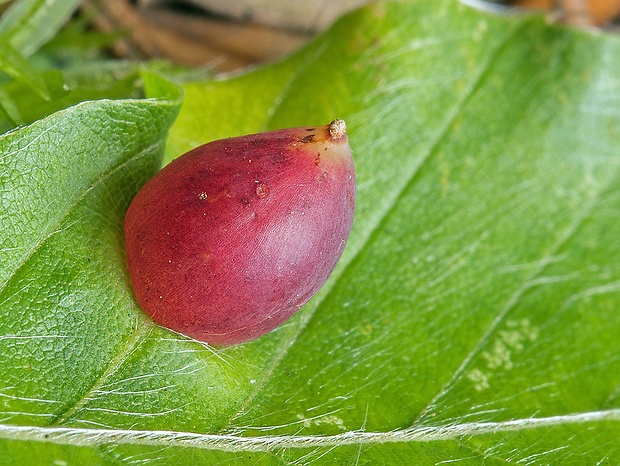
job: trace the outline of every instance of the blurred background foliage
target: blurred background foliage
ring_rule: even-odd
[[[125,32],[122,39],[115,41],[108,50],[118,57],[142,60],[153,58],[164,58],[176,63],[196,67],[206,67],[219,71],[228,71],[275,59],[299,47],[315,34],[326,28],[341,15],[374,0],[341,0],[337,2],[322,0],[238,0],[234,1],[222,0],[88,0],[81,3],[82,16],[91,17],[93,29],[112,35]],[[563,22],[582,27],[616,28],[619,24],[620,0],[464,0],[464,2],[478,8],[509,14],[523,10],[546,11],[551,21]]]
[[[0,58],[3,64],[0,68],[7,73],[6,61],[17,63],[6,49],[7,42],[28,57],[43,47],[34,59],[39,64],[67,67],[78,61],[82,63],[103,58],[117,58],[133,60],[165,59],[178,65],[206,68],[216,71],[230,71],[276,59],[298,48],[340,16],[374,0],[340,0],[336,2],[325,0],[237,0],[233,2],[225,0],[0,0],[0,38],[4,38]],[[552,22],[563,22],[582,27],[618,29],[620,22],[620,0],[461,0],[472,6],[505,14],[526,10],[545,11]],[[31,86],[44,93],[40,83],[29,82]],[[30,23],[25,33],[18,25]]]

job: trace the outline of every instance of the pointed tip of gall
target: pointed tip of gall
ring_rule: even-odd
[[[344,120],[340,119],[334,119],[328,126],[329,134],[331,139],[335,141],[339,140],[346,136],[346,124]]]

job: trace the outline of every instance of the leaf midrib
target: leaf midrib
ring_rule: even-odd
[[[258,451],[269,452],[280,449],[307,448],[333,448],[345,445],[366,445],[390,443],[447,441],[484,435],[571,426],[601,422],[620,422],[620,409],[604,410],[537,418],[524,418],[498,422],[475,422],[437,426],[414,426],[404,429],[381,432],[352,431],[328,436],[314,435],[299,436],[295,435],[268,435],[248,437],[233,435],[211,434],[200,434],[192,432],[120,429],[44,427],[5,425],[0,425],[0,439],[44,442],[64,445],[97,447],[104,444],[194,448],[232,452],[247,451]]]

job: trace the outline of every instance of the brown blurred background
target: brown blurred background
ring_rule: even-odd
[[[230,71],[275,59],[296,49],[343,14],[373,0],[127,0],[85,0],[83,9],[93,15],[95,27],[103,32],[126,31],[123,39],[115,43],[111,51],[115,56],[134,59],[165,58],[177,63],[197,67],[205,67],[218,71]],[[581,27],[617,29],[620,10],[620,0],[529,0],[507,1],[463,0],[467,4],[508,14],[524,9],[545,11],[551,21],[562,22]]]

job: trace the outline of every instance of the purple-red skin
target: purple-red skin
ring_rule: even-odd
[[[151,179],[134,198],[125,217],[126,248],[131,281],[138,302],[144,311],[161,325],[185,335],[215,345],[229,345],[245,342],[266,334],[288,319],[320,289],[333,270],[343,251],[352,225],[355,201],[355,171],[343,120],[334,120],[331,124],[321,127],[288,129],[216,141],[201,146],[174,160]]]

